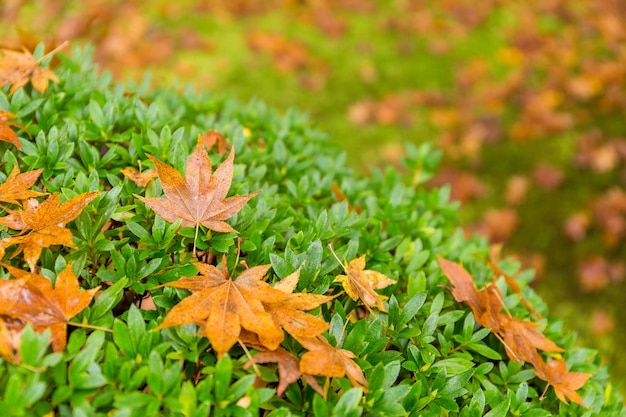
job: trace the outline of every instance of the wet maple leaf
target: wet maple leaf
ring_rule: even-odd
[[[538,355],[536,350],[541,350],[549,352],[563,352],[564,350],[559,347],[542,333],[537,330],[540,326],[539,324],[519,319],[505,315],[501,315],[500,320],[501,326],[498,332],[502,338],[506,348],[506,352],[510,359],[521,363],[528,362],[536,366]]]
[[[483,326],[497,331],[500,327],[500,313],[504,305],[502,301],[502,296],[498,287],[494,284],[487,285],[483,290],[477,290],[472,277],[462,266],[438,256],[439,263],[446,276],[453,285],[450,289],[455,300],[468,304],[473,311],[476,321]]]
[[[371,312],[374,306],[380,311],[387,312],[379,295],[373,290],[384,288],[396,283],[396,281],[389,278],[380,272],[371,270],[364,270],[366,264],[365,259],[364,255],[349,262],[345,261],[343,265],[346,275],[338,275],[333,282],[340,282],[349,297],[355,301],[359,299],[363,302],[366,308]]]
[[[0,87],[11,84],[9,95],[11,95],[20,88],[25,85],[30,81],[33,87],[42,94],[47,88],[49,80],[56,82],[59,81],[55,74],[47,68],[39,66],[42,59],[38,60],[28,51],[20,52],[6,49],[2,49],[2,56],[0,56]]]
[[[68,263],[67,268],[58,275],[54,288],[50,280],[42,276],[17,269],[7,265],[2,265],[17,279],[0,281],[0,316],[5,316],[31,324],[36,331],[42,332],[47,329],[51,329],[51,341],[54,351],[59,352],[64,349],[67,341],[67,324],[69,320],[88,306],[99,288],[99,287],[81,292],[77,279],[72,270],[72,264]]]
[[[0,224],[23,233],[0,240],[0,259],[3,255],[6,248],[15,244],[19,245],[17,251],[12,255],[14,256],[23,251],[25,259],[31,270],[35,270],[36,263],[40,256],[42,248],[46,248],[55,245],[63,245],[75,248],[72,238],[72,234],[64,225],[76,218],[88,203],[92,201],[100,192],[89,192],[77,196],[61,204],[59,194],[53,194],[41,203],[34,199],[27,199],[23,210],[8,210],[10,215],[0,218]]]
[[[257,266],[244,271],[234,281],[223,266],[222,271],[212,265],[199,263],[195,264],[201,275],[196,277],[186,278],[164,285],[179,288],[184,288],[193,291],[191,295],[172,308],[157,329],[190,323],[195,323],[206,329],[201,333],[206,336],[221,357],[238,341],[242,328],[258,335],[261,344],[270,350],[276,350],[284,338],[284,333],[265,308],[264,303],[283,301],[289,298],[289,294],[273,288],[262,279],[272,265]]]
[[[201,275],[163,285],[192,290],[192,295],[184,299],[170,311],[163,322],[157,328],[193,323],[197,324],[205,329],[201,334],[206,336],[220,356],[227,352],[242,336],[243,331],[254,334],[258,337],[258,343],[266,349],[275,350],[284,338],[283,330],[295,336],[313,337],[327,330],[329,325],[321,319],[306,313],[302,310],[311,310],[333,298],[321,295],[293,293],[287,288],[273,288],[262,279],[272,265],[257,266],[246,270],[233,280],[223,265],[222,270],[214,266],[202,263],[195,264]],[[291,281],[297,281],[297,274],[292,276]]]
[[[13,130],[12,127],[16,127],[24,130],[24,126],[20,124],[11,121],[11,119],[17,118],[18,116],[12,113],[0,109],[0,141],[8,142],[16,146],[20,151],[22,148],[21,144],[17,135]]]
[[[282,396],[288,386],[301,378],[305,380],[308,384],[312,388],[322,396],[324,396],[323,390],[312,375],[301,372],[300,367],[300,360],[284,348],[280,347],[273,351],[269,351],[259,352],[244,365],[246,368],[254,364],[277,363],[278,367],[279,382],[276,393],[278,396]]]
[[[38,169],[33,171],[29,171],[24,173],[20,173],[19,169],[16,165],[11,172],[4,183],[0,184],[0,201],[16,205],[20,205],[20,201],[35,197],[42,196],[46,194],[28,189],[34,185],[44,169]]]
[[[353,386],[364,388],[368,385],[361,368],[352,360],[356,357],[353,352],[331,346],[325,338],[319,336],[314,338],[297,338],[298,342],[309,351],[302,356],[300,363],[300,368],[301,372],[312,375],[332,377],[347,377]]]
[[[476,289],[472,276],[461,266],[438,256],[441,268],[454,287],[450,288],[454,298],[458,301],[467,303],[473,311],[477,323],[490,329],[502,342],[510,359],[521,363],[526,362],[534,364],[541,360],[536,350],[556,352],[564,351],[536,329],[541,326],[535,322],[521,320],[502,313],[504,306],[502,295],[495,283],[491,283],[481,290]],[[517,287],[518,291],[522,291]]]
[[[163,163],[148,155],[155,165],[166,198],[147,198],[135,196],[151,207],[159,216],[172,223],[180,219],[182,227],[196,227],[202,225],[211,230],[219,232],[238,232],[224,221],[239,212],[246,203],[261,191],[242,196],[226,197],[232,181],[234,153],[233,147],[228,157],[211,175],[211,163],[200,137],[198,145],[188,160],[184,177],[175,169],[171,166]]]
[[[535,368],[535,374],[540,378],[548,382],[548,386],[552,385],[557,396],[561,401],[567,404],[568,399],[588,409],[588,407],[576,391],[581,388],[592,375],[588,373],[572,372],[567,372],[567,364],[562,360],[556,360],[552,359],[545,363],[542,360]]]

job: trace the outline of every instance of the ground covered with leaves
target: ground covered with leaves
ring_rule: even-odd
[[[138,85],[115,85],[109,75],[97,75],[88,52],[74,46],[70,57],[57,52],[54,72],[47,68],[52,58],[39,44],[33,55],[26,51],[0,64],[3,88],[0,94],[1,125],[0,224],[0,408],[15,415],[202,416],[306,415],[323,416],[389,415],[532,416],[626,415],[619,393],[613,389],[597,352],[580,347],[528,285],[534,274],[509,261],[500,261],[484,240],[466,238],[458,225],[456,206],[449,201],[449,188],[427,188],[441,155],[430,147],[408,145],[400,166],[362,175],[345,166],[345,156],[296,110],[281,116],[258,101],[245,105],[229,97]]]

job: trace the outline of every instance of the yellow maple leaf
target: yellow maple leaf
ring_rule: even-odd
[[[338,275],[334,281],[341,283],[347,295],[355,301],[359,299],[363,302],[366,308],[371,311],[374,306],[380,311],[387,312],[379,295],[373,290],[385,288],[397,282],[389,278],[380,272],[372,270],[365,270],[365,255],[364,255],[349,262],[345,261],[343,265],[346,275]]]

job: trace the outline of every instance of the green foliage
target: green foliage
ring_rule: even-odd
[[[626,416],[623,406],[595,352],[575,346],[575,337],[563,331],[559,320],[548,319],[545,333],[566,351],[564,355],[570,370],[591,373],[595,376],[579,391],[589,409],[561,403],[550,389],[543,401],[539,398],[545,387],[529,367],[508,360],[501,343],[475,322],[471,312],[448,294],[435,254],[463,262],[479,283],[491,279],[488,270],[475,256],[486,256],[488,248],[483,240],[467,240],[457,226],[457,208],[448,201],[448,188],[427,190],[422,183],[433,174],[440,155],[427,146],[408,147],[403,169],[374,170],[369,177],[358,176],[344,165],[344,157],[299,113],[292,110],[281,116],[257,102],[242,104],[228,98],[162,89],[148,91],[144,85],[124,87],[112,84],[108,75],[97,76],[87,53],[78,49],[55,70],[61,81],[42,94],[28,88],[7,97],[8,87],[0,93],[0,108],[18,114],[34,140],[22,133],[23,153],[2,142],[2,178],[18,163],[22,172],[44,167],[42,180],[47,192],[61,192],[63,200],[88,191],[103,191],[70,225],[77,248],[55,247],[43,250],[39,263],[43,275],[54,278],[71,260],[84,288],[105,287],[91,306],[73,320],[114,330],[72,329],[65,352],[52,354],[48,346],[50,334],[24,330],[20,350],[22,366],[0,361],[0,410],[10,410],[11,415],[104,416],[269,416],[490,416]],[[229,221],[241,238],[241,256],[249,266],[272,263],[271,283],[302,267],[298,291],[323,294],[340,286],[332,280],[343,271],[327,247],[331,243],[340,259],[366,255],[369,269],[378,270],[399,283],[379,291],[387,297],[388,313],[377,313],[355,321],[356,303],[342,295],[319,311],[331,325],[327,337],[331,344],[353,352],[368,381],[367,390],[352,387],[347,378],[318,379],[328,392],[326,400],[307,385],[291,384],[280,399],[275,393],[277,373],[273,365],[258,365],[259,376],[246,366],[247,354],[237,346],[219,360],[194,324],[153,331],[171,307],[187,294],[184,290],[157,287],[197,272],[190,263],[195,231],[166,223],[133,195],[159,196],[159,181],[150,182],[145,191],[121,175],[121,169],[147,162],[147,152],[181,170],[199,134],[209,129],[221,131],[237,150],[231,195],[263,190]],[[237,236],[200,229],[197,248],[216,257],[226,254],[229,266],[236,264]],[[505,292],[505,304],[515,316],[529,318],[517,295]],[[523,282],[523,293],[544,316],[547,308]],[[157,310],[143,310],[134,306],[150,294]],[[292,338],[282,345],[297,356],[303,351]],[[331,190],[336,183],[350,202],[339,202]],[[19,266],[21,257],[9,261]]]

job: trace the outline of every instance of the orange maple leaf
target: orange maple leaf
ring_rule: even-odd
[[[24,130],[24,126],[20,124],[11,121],[11,119],[17,118],[18,116],[12,113],[0,109],[0,141],[4,141],[15,145],[20,151],[22,148],[21,144],[17,135],[10,127],[16,127]]]
[[[47,329],[51,329],[51,340],[53,348],[56,352],[63,351],[67,342],[67,325],[69,320],[88,306],[99,288],[99,287],[81,292],[77,279],[72,270],[72,264],[68,263],[65,269],[58,275],[54,289],[50,280],[40,275],[27,272],[7,265],[2,265],[17,279],[0,281],[0,317],[4,316],[31,324],[36,331],[42,332]]]
[[[226,138],[219,132],[215,130],[210,130],[201,135],[201,139],[204,145],[210,150],[213,146],[217,145],[217,151],[220,155],[224,155],[231,147],[226,140]]]
[[[373,290],[384,288],[397,282],[389,278],[380,272],[372,270],[364,270],[366,264],[364,255],[349,262],[344,261],[343,268],[347,275],[338,275],[333,282],[340,282],[349,297],[355,301],[359,299],[363,302],[366,308],[371,312],[374,306],[380,311],[387,312],[379,295]]]
[[[196,323],[205,329],[201,334],[206,336],[220,356],[227,352],[241,338],[244,330],[257,335],[259,344],[269,350],[276,350],[284,338],[283,329],[291,334],[307,336],[319,334],[329,328],[327,323],[302,311],[313,309],[333,298],[312,294],[293,294],[272,287],[262,279],[272,265],[255,266],[243,272],[234,280],[229,275],[223,259],[221,270],[212,265],[201,263],[195,264],[201,275],[162,285],[191,290],[192,294],[173,307],[157,329],[190,323]]]
[[[282,396],[288,386],[301,378],[305,380],[312,388],[322,396],[325,397],[323,390],[312,375],[304,373],[300,370],[300,359],[293,356],[290,352],[280,347],[273,351],[265,351],[257,354],[244,365],[246,368],[254,364],[261,364],[270,362],[278,364],[279,382],[276,393],[278,396]]]
[[[149,182],[158,176],[155,170],[150,169],[143,172],[138,171],[132,167],[130,167],[121,169],[121,173],[128,179],[134,182],[137,186],[141,187],[145,187]]]
[[[233,171],[234,147],[227,158],[211,175],[211,165],[208,155],[199,137],[198,145],[187,162],[184,178],[178,171],[171,166],[163,163],[148,155],[155,165],[166,198],[152,198],[135,196],[148,205],[159,215],[167,221],[172,223],[180,219],[182,227],[197,227],[201,225],[218,232],[238,232],[224,221],[239,212],[246,203],[260,191],[243,196],[226,197],[232,181]]]
[[[284,333],[264,307],[263,303],[286,300],[290,295],[273,288],[262,280],[271,265],[256,266],[245,271],[234,280],[229,276],[225,266],[221,271],[213,265],[198,263],[194,264],[202,275],[190,278],[185,278],[164,285],[192,290],[192,294],[173,307],[157,329],[190,323],[195,323],[206,329],[201,333],[208,338],[221,358],[237,341],[243,328],[258,335],[261,344],[270,350],[276,349],[284,339]]]
[[[300,363],[300,371],[307,374],[331,377],[342,377],[347,376],[353,386],[363,388],[367,387],[367,382],[361,369],[352,359],[356,357],[353,352],[345,349],[339,349],[330,345],[326,339],[321,336],[313,338],[295,338],[299,343],[308,350],[302,357]]]
[[[28,188],[32,187],[39,177],[43,170],[44,169],[38,169],[33,171],[29,171],[24,173],[20,173],[19,169],[16,165],[11,172],[4,183],[0,184],[0,201],[16,205],[20,205],[20,201],[35,197],[42,196],[46,194],[28,189]]]
[[[51,54],[49,54],[38,60],[28,51],[20,52],[7,49],[2,49],[2,56],[0,56],[0,87],[11,84],[9,95],[11,95],[20,88],[25,85],[30,81],[33,87],[42,94],[47,88],[49,80],[56,82],[59,81],[55,74],[47,68],[39,66],[40,62]]]
[[[567,364],[562,360],[556,360],[552,359],[545,363],[542,361],[536,366],[535,373],[538,377],[548,382],[547,388],[552,385],[557,396],[561,401],[567,404],[567,398],[583,407],[588,408],[576,390],[580,389],[592,375],[588,373],[572,372],[567,372]]]
[[[63,245],[75,248],[72,238],[72,234],[64,225],[76,218],[87,204],[97,196],[100,192],[89,192],[77,196],[61,204],[59,194],[54,194],[40,204],[36,199],[27,199],[23,210],[8,210],[10,215],[0,218],[0,224],[15,230],[21,230],[20,234],[6,238],[0,240],[0,259],[4,256],[5,249],[12,245],[19,245],[17,251],[12,255],[14,256],[23,251],[25,259],[32,271],[34,271],[42,249],[55,245]]]

